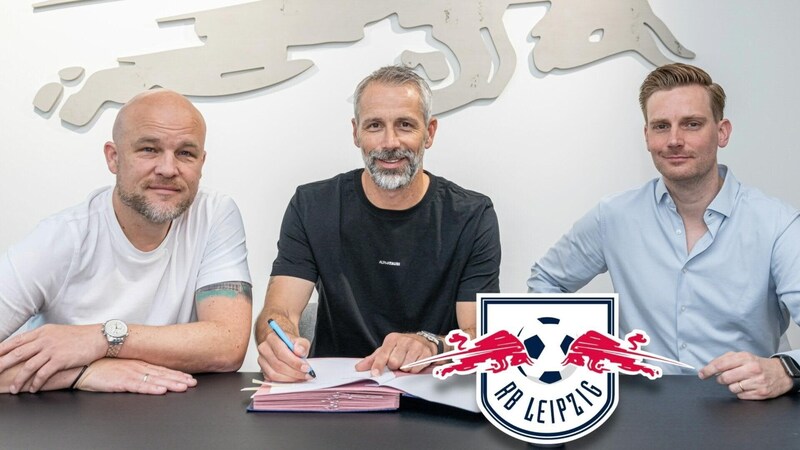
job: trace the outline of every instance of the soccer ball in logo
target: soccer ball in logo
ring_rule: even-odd
[[[562,366],[562,362],[565,358],[571,343],[575,340],[560,325],[560,319],[551,317],[540,317],[535,327],[531,330],[526,331],[527,327],[522,329],[518,335],[522,341],[530,358],[534,360],[533,366],[518,367],[519,371],[528,378],[537,383],[548,384],[556,383],[570,376],[577,368],[573,365]]]

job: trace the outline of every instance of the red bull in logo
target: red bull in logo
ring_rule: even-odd
[[[479,371],[497,373],[504,371],[510,367],[533,363],[526,351],[524,344],[515,336],[505,330],[501,330],[486,336],[481,337],[471,341],[469,335],[460,330],[452,330],[446,338],[446,342],[455,348],[455,350],[418,361],[403,367],[407,368],[445,360],[453,361],[435,368],[432,375],[443,380],[453,374],[464,375]]]
[[[644,358],[689,368],[694,368],[686,364],[639,350],[641,346],[646,345],[650,339],[644,331],[635,330],[625,336],[624,341],[610,335],[591,330],[581,336],[572,344],[563,364],[573,364],[577,366],[584,366],[595,373],[618,372],[630,375],[642,375],[652,380],[661,377],[661,369],[655,366],[643,363]]]

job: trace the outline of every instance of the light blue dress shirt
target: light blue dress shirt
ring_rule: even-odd
[[[688,255],[683,221],[662,179],[654,179],[640,188],[606,198],[584,216],[533,266],[528,285],[530,292],[575,292],[601,273],[608,271],[620,302],[620,337],[634,329],[644,330],[652,338],[645,350],[701,368],[713,359],[729,351],[747,351],[765,358],[774,355],[791,317],[800,321],[800,221],[797,209],[738,182],[728,168],[720,164],[719,171],[725,182],[703,216],[708,230]],[[661,365],[665,374],[691,373],[676,366]],[[785,352],[800,362],[800,350]]]

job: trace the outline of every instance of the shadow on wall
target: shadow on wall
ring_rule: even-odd
[[[318,303],[316,302],[309,302],[303,312],[300,319],[299,326],[299,331],[301,336],[307,339],[311,342],[313,342],[314,337]]]
[[[791,322],[787,330],[785,335],[788,339],[790,347],[793,349],[800,349],[800,326],[793,322]]]

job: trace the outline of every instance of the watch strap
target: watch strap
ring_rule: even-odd
[[[122,342],[114,343],[109,342],[109,345],[106,353],[106,357],[111,358],[116,358],[118,355],[122,346]]]
[[[773,357],[779,359],[784,368],[785,372],[793,381],[792,392],[800,392],[800,365],[789,355],[780,354]]]

